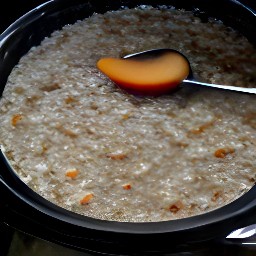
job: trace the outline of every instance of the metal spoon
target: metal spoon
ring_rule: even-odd
[[[175,50],[171,49],[151,49],[153,50],[149,50],[136,53],[127,55],[122,58],[127,59],[131,59],[140,61],[154,58],[159,57],[164,54],[170,52],[168,53],[173,52],[178,53],[184,57],[187,61],[189,65],[190,69],[190,71],[188,77],[182,81],[182,86],[189,85],[205,86],[213,88],[221,89],[239,92],[247,93],[256,94],[256,88],[247,88],[232,86],[223,85],[207,83],[201,82],[194,80],[194,78],[192,70],[188,59],[181,53]]]

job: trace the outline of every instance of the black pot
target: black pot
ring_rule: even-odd
[[[62,245],[94,254],[103,253],[117,255],[170,255],[179,252],[203,252],[211,248],[217,249],[220,244],[230,244],[225,238],[231,231],[255,222],[256,212],[255,186],[248,192],[230,204],[208,213],[193,217],[170,221],[151,223],[129,223],[99,220],[79,215],[61,208],[44,199],[25,185],[15,173],[1,150],[0,155],[0,221],[29,234]],[[13,67],[19,60],[31,47],[39,44],[45,37],[50,35],[54,30],[59,29],[64,25],[89,16],[94,12],[103,13],[108,10],[117,10],[123,5],[133,7],[139,4],[150,4],[154,6],[163,4],[172,5],[195,11],[203,20],[210,16],[220,19],[241,32],[256,46],[256,14],[249,8],[234,0],[162,0],[158,1],[144,0],[93,0],[52,0],[31,11],[11,25],[0,37],[0,89],[2,93],[8,77]]]

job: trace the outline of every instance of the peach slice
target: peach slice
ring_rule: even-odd
[[[158,95],[167,93],[177,88],[182,81],[188,77],[190,70],[189,64],[186,58],[181,54],[175,51],[168,51],[166,52],[151,58],[113,58],[103,58],[98,61],[97,64],[98,69],[121,88],[136,94],[149,95]]]

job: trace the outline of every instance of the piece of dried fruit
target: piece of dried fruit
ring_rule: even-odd
[[[93,195],[94,194],[90,193],[88,194],[80,200],[80,204],[83,205],[84,205],[88,204],[93,197]]]
[[[220,191],[215,191],[213,194],[212,199],[211,197],[211,201],[215,202],[222,196],[222,192]]]
[[[176,213],[183,208],[183,203],[180,201],[178,201],[174,203],[169,206],[169,210],[173,213]]]
[[[127,155],[123,153],[108,153],[107,152],[106,157],[111,159],[114,160],[122,160],[128,157],[127,156]]]
[[[189,131],[189,133],[197,135],[202,133],[207,129],[213,126],[215,122],[215,120],[211,121],[205,123],[200,126]]]
[[[229,154],[231,154],[235,152],[235,149],[230,147],[225,147],[227,148],[221,148],[215,151],[214,155],[216,156],[214,157],[220,158],[224,158]]]
[[[123,187],[124,190],[130,190],[132,188],[131,184],[124,184]]]
[[[66,105],[67,104],[70,104],[76,102],[76,99],[74,97],[70,96],[68,96],[65,100]]]
[[[16,126],[19,121],[23,119],[23,116],[20,114],[16,114],[14,115],[13,116],[11,122],[13,126]]]
[[[71,169],[73,170],[68,170],[65,175],[67,176],[65,177],[70,177],[68,178],[74,179],[78,176],[79,172],[79,170],[75,169]]]

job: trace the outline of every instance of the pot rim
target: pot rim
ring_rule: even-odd
[[[63,225],[68,224],[87,229],[118,234],[139,234],[145,235],[168,234],[181,234],[185,231],[196,231],[199,233],[207,227],[209,232],[208,234],[202,234],[203,237],[213,236],[217,233],[228,233],[247,224],[251,224],[256,213],[256,201],[255,197],[256,189],[255,185],[247,192],[232,202],[224,206],[206,213],[186,218],[166,221],[154,222],[146,222],[138,223],[111,221],[96,219],[84,216],[78,214],[64,209],[48,201],[32,190],[19,178],[5,155],[3,146],[1,146],[0,153],[0,162],[3,167],[2,174],[0,174],[0,183],[8,189],[17,198],[43,214],[57,221],[61,221]],[[50,0],[25,14],[4,31],[0,36],[0,51],[4,52],[3,62],[9,57],[7,48],[5,49],[8,41],[23,27],[25,23],[29,24],[41,18],[46,15],[48,10],[55,10],[56,5],[62,3],[64,7],[69,3],[75,2],[71,0]],[[248,14],[253,15],[256,19],[256,13],[251,9],[242,4],[236,0],[226,0],[230,3],[244,9]],[[77,0],[76,4],[82,3],[82,0]],[[226,227],[228,222],[231,227]],[[243,218],[247,215],[247,219]]]

